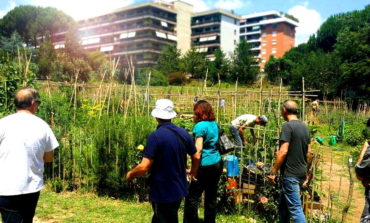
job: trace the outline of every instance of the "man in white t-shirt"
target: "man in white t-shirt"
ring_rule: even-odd
[[[0,211],[3,223],[28,223],[32,222],[38,200],[43,183],[44,162],[53,162],[54,151],[59,145],[52,131],[46,122],[34,115],[36,113],[41,102],[38,93],[35,89],[26,87],[21,89],[16,93],[14,101],[17,111],[16,113],[0,119]]]
[[[250,127],[250,131],[253,138],[253,142],[256,143],[256,139],[253,128],[256,124],[259,125],[266,126],[268,120],[266,116],[262,115],[263,116],[257,116],[250,114],[245,114],[238,117],[231,122],[230,131],[234,139],[236,144],[239,148],[246,144],[246,141],[244,137],[243,132],[246,128]]]

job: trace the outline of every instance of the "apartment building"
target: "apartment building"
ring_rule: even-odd
[[[190,25],[192,10],[192,6],[181,1],[176,1],[171,3],[161,2],[148,2],[134,5],[118,9],[110,13],[85,20],[79,21],[79,35],[83,48],[90,51],[94,51],[99,50],[113,57],[118,57],[125,58],[131,55],[136,66],[141,67],[150,66],[156,64],[159,54],[166,45],[171,44],[177,44],[178,49],[185,53],[191,46],[191,30]],[[53,44],[56,49],[64,47],[66,31],[56,34],[53,40]]]
[[[191,23],[192,35],[191,33],[192,44],[197,50],[199,52],[204,52],[210,60],[214,60],[214,52],[216,49],[220,49],[228,56],[233,53],[236,46],[239,42],[239,26],[241,17],[232,13],[223,10],[218,9],[197,13],[192,16]]]
[[[240,23],[240,40],[245,40],[253,46],[251,50],[255,53],[255,58],[259,60],[259,65],[262,71],[270,56],[278,57],[282,56],[295,45],[295,29],[298,25],[297,21],[289,15],[273,10],[274,11],[269,11],[251,14],[242,16]]]

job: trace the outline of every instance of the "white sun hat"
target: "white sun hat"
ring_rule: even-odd
[[[176,112],[172,109],[174,109],[174,105],[172,101],[168,99],[160,99],[156,101],[155,108],[152,110],[151,115],[154,117],[167,120],[176,117]]]

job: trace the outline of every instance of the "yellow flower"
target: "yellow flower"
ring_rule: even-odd
[[[226,173],[227,171],[227,169],[225,168],[223,168],[223,173]]]
[[[138,150],[143,151],[144,149],[144,147],[141,143],[137,148]]]

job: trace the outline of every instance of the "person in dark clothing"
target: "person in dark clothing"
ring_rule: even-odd
[[[283,104],[282,114],[283,118],[288,122],[283,125],[280,140],[280,148],[277,153],[277,157],[270,176],[269,177],[269,181],[275,185],[276,175],[280,168],[280,173],[282,180],[282,191],[280,199],[279,208],[280,222],[290,222],[290,217],[292,217],[295,223],[305,223],[306,221],[302,208],[300,197],[300,185],[305,179],[307,171],[307,160],[312,158],[312,154],[310,146],[310,138],[309,131],[306,125],[298,119],[297,114],[298,114],[297,105],[294,101],[288,100]]]
[[[366,223],[370,222],[370,174],[369,172],[369,177],[366,177],[360,176],[356,174],[357,177],[362,183],[365,188],[365,203],[363,211],[361,217],[360,222],[362,223]],[[366,124],[366,129],[364,130],[366,139],[362,148],[357,164],[360,164],[363,160],[366,153],[370,153],[370,118],[369,118]]]
[[[126,174],[126,179],[130,180],[144,175],[150,171],[150,188],[149,197],[154,212],[152,220],[152,223],[174,223],[178,222],[178,210],[182,200],[188,193],[188,185],[186,177],[186,172],[187,154],[191,156],[192,162],[192,166],[189,172],[192,179],[195,179],[200,160],[200,155],[195,149],[194,142],[186,130],[179,127],[170,122],[177,115],[173,110],[173,102],[167,99],[161,99],[156,102],[155,108],[152,112],[152,116],[154,116],[158,122],[157,130],[153,132],[149,135],[146,147],[144,151],[144,156],[140,164]]]
[[[190,184],[188,196],[185,198],[184,219],[184,223],[198,223],[198,207],[202,193],[205,192],[204,211],[204,223],[214,223],[216,218],[216,210],[218,185],[222,171],[222,161],[221,156],[216,146],[218,139],[218,126],[216,122],[213,110],[210,104],[203,100],[199,100],[194,106],[194,119],[195,125],[193,131],[195,138],[195,145],[197,150],[201,155],[201,163],[195,180],[194,178]]]

